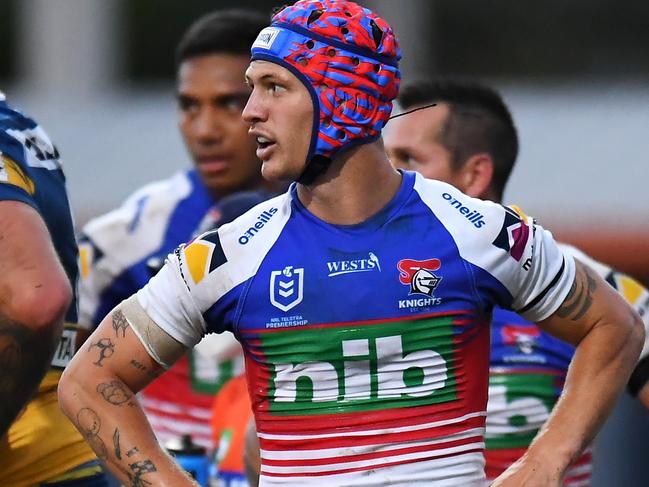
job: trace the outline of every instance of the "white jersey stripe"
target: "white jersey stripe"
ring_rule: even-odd
[[[343,474],[328,474],[324,483],[322,475],[310,476],[306,475],[286,477],[282,476],[262,476],[260,480],[260,487],[284,487],[289,484],[304,487],[340,486],[351,487],[375,487],[379,485],[388,485],[392,487],[458,487],[484,487],[484,460],[480,452],[460,454],[452,457],[429,459],[414,463],[391,465],[373,471],[371,476],[367,476],[367,471],[348,472]]]
[[[258,436],[263,439],[270,440],[303,440],[335,438],[346,437],[367,436],[393,434],[397,433],[415,431],[461,423],[473,418],[486,416],[486,411],[469,413],[460,417],[444,420],[407,426],[374,430],[362,430],[342,432],[335,432],[323,434],[305,435],[289,435],[273,434],[258,432]]]
[[[389,443],[358,446],[353,448],[324,448],[315,450],[285,451],[281,451],[261,450],[261,456],[262,460],[281,460],[286,461],[297,460],[302,461],[312,459],[338,459],[347,456],[352,456],[392,451],[407,448],[413,448],[421,446],[431,446],[474,437],[481,437],[484,433],[484,428],[473,428],[460,433],[432,440],[420,441],[402,441],[398,443]]]
[[[396,463],[443,456],[484,449],[484,442],[480,441],[477,441],[467,444],[435,450],[429,450],[398,455],[393,455],[365,460],[322,465],[296,466],[278,466],[262,464],[262,474],[292,474],[335,473],[342,470],[351,469],[361,469],[376,468]]]

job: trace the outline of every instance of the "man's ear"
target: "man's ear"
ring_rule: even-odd
[[[494,164],[490,155],[486,153],[479,153],[468,158],[459,171],[458,178],[461,183],[464,193],[472,197],[487,199],[494,172]]]

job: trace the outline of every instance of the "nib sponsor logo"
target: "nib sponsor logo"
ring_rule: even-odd
[[[482,214],[476,210],[474,210],[464,205],[463,202],[458,200],[448,193],[443,193],[442,198],[448,202],[452,206],[456,208],[459,212],[462,215],[468,220],[477,228],[483,227],[486,223]]]
[[[328,273],[328,277],[332,277],[345,274],[368,272],[376,270],[381,271],[380,263],[378,257],[370,251],[367,258],[353,259],[327,262]]]

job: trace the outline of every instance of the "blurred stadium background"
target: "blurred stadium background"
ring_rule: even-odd
[[[402,42],[404,80],[435,74],[473,76],[500,88],[511,108],[519,129],[521,154],[504,201],[518,204],[561,238],[649,283],[649,3],[638,0],[617,1],[611,0],[482,1],[478,0],[369,0],[362,2],[390,20]],[[142,184],[165,176],[189,164],[175,122],[173,49],[182,32],[197,16],[216,8],[241,7],[268,12],[286,2],[262,0],[0,0],[0,86],[12,102],[37,118],[47,129],[62,153],[78,224],[113,207]],[[648,484],[646,458],[649,441],[649,413],[625,396],[597,441],[595,486],[639,486]]]

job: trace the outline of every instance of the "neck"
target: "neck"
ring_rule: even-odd
[[[401,176],[391,165],[385,153],[382,141],[379,141],[354,148],[335,159],[325,175],[321,175],[313,184],[306,186],[299,183],[297,188],[298,196],[304,207],[319,218],[329,223],[343,225],[350,225],[363,222],[381,210],[398,192],[401,182]]]

